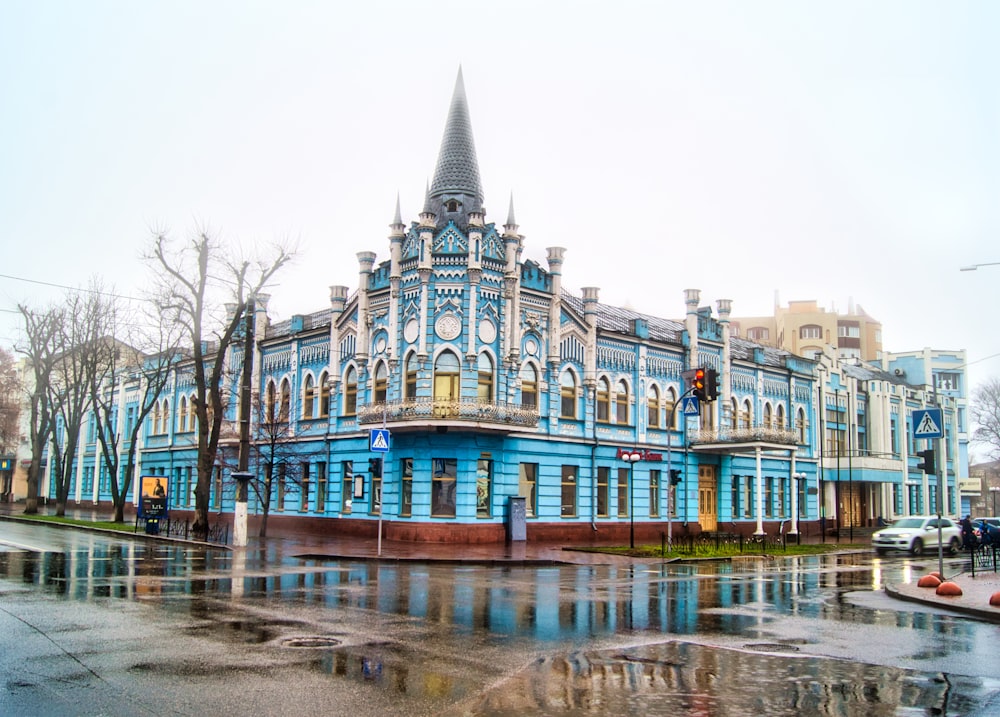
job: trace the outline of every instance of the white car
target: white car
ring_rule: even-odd
[[[919,555],[927,548],[938,546],[939,520],[936,516],[911,516],[899,518],[886,528],[880,529],[872,535],[872,546],[880,556],[891,550],[909,552],[914,555]],[[942,517],[940,521],[941,542],[945,549],[953,553],[958,552],[962,546],[961,529],[952,520]]]

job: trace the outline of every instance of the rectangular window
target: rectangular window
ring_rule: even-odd
[[[190,465],[185,468],[185,489],[186,505],[190,506],[193,505],[194,493],[194,482],[192,479],[193,469]],[[180,473],[180,469],[178,469],[178,474]]]
[[[531,518],[537,516],[536,493],[538,464],[529,463],[521,463],[519,466],[519,495],[525,498],[526,510],[526,517]]]
[[[286,465],[282,462],[278,467],[278,476],[276,488],[276,510],[281,511],[285,510],[286,480]]]
[[[733,474],[731,486],[732,515],[734,519],[740,517],[740,506],[741,492],[740,485],[741,477]]]
[[[631,492],[630,480],[631,474],[631,469],[627,468],[618,468],[617,474],[618,517],[626,517],[629,515]]]
[[[431,513],[432,517],[440,517],[453,518],[456,514],[457,464],[457,460],[453,458],[434,458],[432,462],[432,480]]]
[[[492,486],[492,469],[493,465],[492,460],[485,458],[480,458],[477,462],[477,517],[482,518],[487,518],[491,516]]]
[[[597,468],[597,517],[607,517],[609,512],[609,484],[610,468],[605,466],[601,466]]]
[[[616,423],[620,425],[629,425],[629,412],[628,397],[626,393],[620,393],[617,394],[616,401]]]
[[[745,518],[751,518],[755,516],[756,507],[754,503],[755,477],[751,476],[745,476],[744,483],[744,491],[743,513]]]
[[[769,518],[773,516],[774,479],[771,477],[765,477],[764,480],[765,491],[764,500],[764,516]]]
[[[561,468],[561,517],[575,517],[577,513],[577,476],[578,466],[564,465]]]
[[[400,473],[401,477],[400,496],[400,516],[411,516],[412,512],[412,490],[413,468],[413,458],[405,458],[401,460]]]
[[[342,472],[343,478],[341,508],[342,513],[350,514],[352,509],[354,486],[354,482],[353,461],[342,461]]]
[[[300,511],[305,512],[309,511],[310,475],[310,464],[307,462],[301,462],[300,466],[301,476],[301,490]]]
[[[778,490],[778,517],[784,517],[787,515],[786,508],[786,482],[784,478],[776,479]]]
[[[797,480],[798,502],[798,517],[803,519],[808,518],[808,505],[807,500],[808,490],[808,479]]]
[[[215,493],[214,503],[212,507],[216,508],[220,511],[222,510],[223,490],[223,467],[219,464],[215,469],[214,493]]]
[[[316,511],[321,513],[325,512],[327,493],[327,474],[325,462],[318,462],[316,470]]]
[[[660,491],[661,470],[657,469],[650,470],[649,481],[649,517],[659,517]]]
[[[377,515],[381,514],[382,508],[382,491],[383,481],[382,472],[378,468],[384,464],[380,458],[377,463],[369,463],[372,467],[371,474],[371,492],[370,513]]]

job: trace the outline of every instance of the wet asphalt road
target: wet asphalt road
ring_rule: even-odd
[[[492,715],[702,714],[723,715],[941,715],[1000,714],[997,650],[999,627],[886,597],[881,585],[924,570],[931,560],[879,559],[865,553],[788,560],[672,565],[649,562],[601,565],[465,565],[387,561],[327,560],[282,553],[281,543],[250,552],[110,537],[86,532],[0,521],[0,665],[4,678],[0,715],[203,715],[207,714]]]

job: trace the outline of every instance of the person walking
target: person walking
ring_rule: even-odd
[[[967,515],[960,523],[962,536],[963,550],[974,550],[976,547],[976,540],[971,519],[971,515]]]

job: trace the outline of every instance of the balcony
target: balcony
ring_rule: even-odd
[[[462,427],[504,432],[517,429],[538,427],[539,415],[537,409],[504,402],[486,402],[473,398],[449,399],[415,398],[359,406],[357,413],[358,424],[371,426],[384,424],[395,430],[419,430],[430,425],[442,427],[451,425]]]
[[[757,447],[772,449],[792,447],[800,445],[798,432],[790,429],[759,427],[733,429],[728,427],[718,429],[696,430],[688,433],[689,444],[693,447],[703,447],[708,452],[737,452]]]

